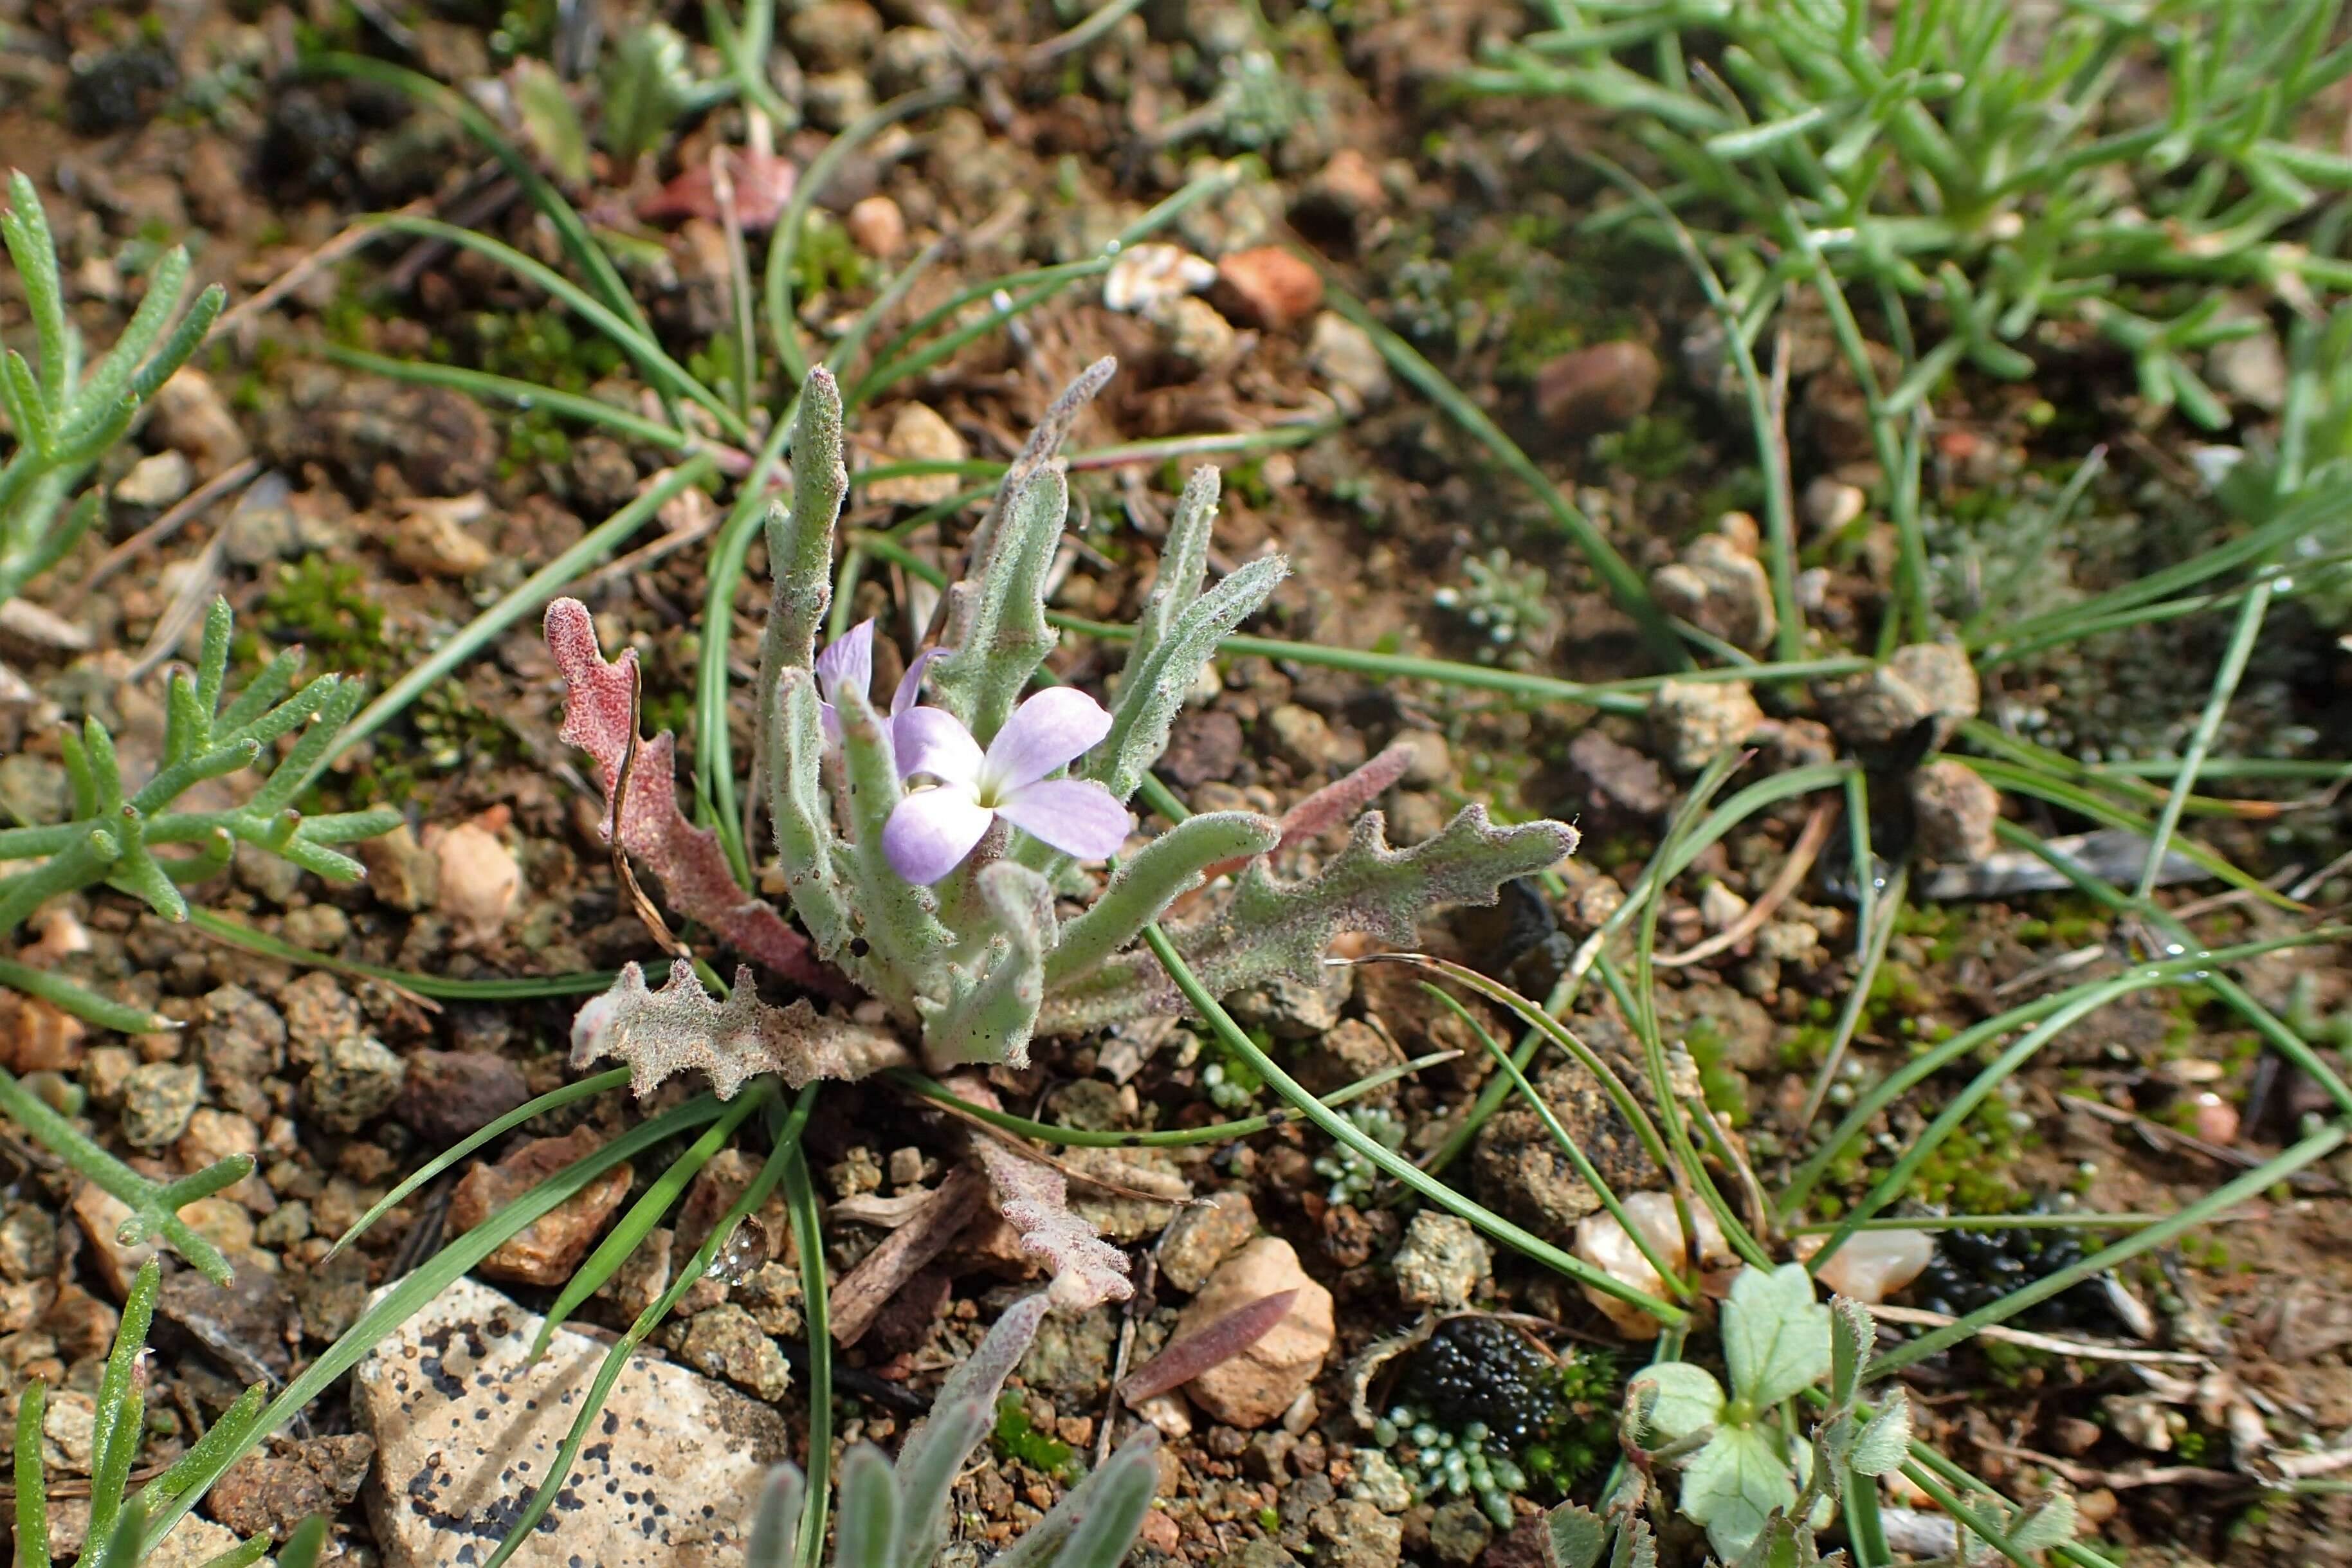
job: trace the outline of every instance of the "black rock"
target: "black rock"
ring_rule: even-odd
[[[148,44],[109,50],[76,63],[64,97],[68,125],[79,135],[93,136],[132,129],[144,124],[161,111],[180,82],[177,66],[168,51]]]

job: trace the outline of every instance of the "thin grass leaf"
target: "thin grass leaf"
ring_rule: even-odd
[[[1630,1287],[1455,1192],[1369,1137],[1352,1122],[1327,1109],[1250,1039],[1192,972],[1157,923],[1145,927],[1144,940],[1195,1014],[1206,1020],[1225,1047],[1241,1056],[1266,1084],[1326,1134],[1351,1149],[1390,1176],[1496,1238],[1570,1279],[1632,1304],[1667,1324],[1680,1323],[1687,1317],[1681,1308]]]
[[[360,712],[324,757],[299,782],[306,788],[329,763],[391,721],[418,698],[516,622],[541,610],[583,572],[599,563],[656,517],[662,506],[688,487],[699,484],[715,471],[711,458],[698,455],[661,475],[650,487],[483,612]]]
[[[1423,393],[1534,492],[1563,533],[1573,542],[1618,606],[1636,622],[1654,656],[1669,670],[1684,670],[1693,664],[1688,653],[1653,598],[1644,581],[1585,514],[1574,506],[1510,437],[1435,367],[1343,289],[1327,287],[1329,307],[1369,334],[1390,366]]]
[[[719,1116],[723,1108],[714,1098],[705,1094],[641,1123],[512,1200],[472,1230],[451,1241],[415,1271],[376,1297],[364,1313],[267,1405],[251,1429],[176,1479],[180,1490],[165,1497],[152,1482],[142,1497],[154,1499],[157,1513],[146,1537],[151,1548],[236,1460],[257,1448],[264,1436],[281,1428],[352,1368],[375,1345],[509,1239],[581,1191],[616,1164]]]

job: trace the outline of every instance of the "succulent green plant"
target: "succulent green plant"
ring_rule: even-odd
[[[670,736],[639,742],[634,653],[605,662],[585,606],[561,599],[547,613],[549,642],[570,685],[564,733],[601,763],[619,846],[661,878],[670,908],[709,927],[771,970],[822,992],[877,997],[932,1067],[1023,1060],[1034,1036],[1069,1035],[1183,1005],[1176,983],[1137,939],[1183,894],[1231,870],[1235,885],[1169,935],[1201,984],[1221,994],[1279,977],[1313,983],[1333,935],[1352,929],[1405,946],[1432,904],[1491,900],[1502,882],[1549,867],[1576,846],[1576,830],[1557,821],[1498,826],[1475,804],[1421,845],[1391,849],[1378,812],[1366,812],[1316,876],[1286,882],[1266,869],[1267,853],[1332,825],[1393,781],[1400,758],[1378,759],[1284,822],[1242,810],[1188,816],[1164,796],[1155,802],[1179,821],[1125,857],[1097,887],[1080,863],[1120,857],[1134,826],[1126,803],[1143,787],[1186,695],[1224,636],[1262,605],[1288,569],[1281,556],[1261,557],[1203,586],[1219,486],[1213,468],[1194,473],[1179,504],[1111,705],[1057,684],[1031,691],[1057,640],[1045,616],[1049,571],[1065,530],[1068,491],[1056,452],[1078,410],[1112,373],[1104,360],[1058,399],[1010,472],[971,542],[967,574],[949,586],[942,646],[916,658],[886,711],[870,700],[871,623],[818,649],[833,583],[834,529],[845,489],[839,393],[823,369],[805,382],[793,437],[793,492],[767,522],[773,598],[761,650],[755,776],[764,780],[791,907],[806,936],[730,879],[715,834],[688,824],[675,800]],[[766,1008],[741,984],[723,1010],[680,963],[658,993],[629,972],[575,1026],[576,1060],[618,1056],[638,1071],[641,1090],[672,1072],[726,1058],[726,1079],[773,1069],[793,1083],[885,1066],[888,1044],[844,1033],[807,1007]]]
[[[10,176],[8,208],[0,214],[0,235],[19,275],[34,326],[36,363],[14,349],[0,358],[0,408],[17,444],[0,468],[0,603],[11,598],[33,578],[55,565],[97,521],[103,502],[96,488],[73,495],[94,465],[124,436],[142,406],[201,346],[226,299],[218,284],[208,287],[181,313],[191,266],[185,248],[174,247],[149,272],[145,295],[112,350],[85,367],[80,339],[67,319],[58,254],[44,209],[31,180],[20,172]]]
[[[1028,1350],[1052,1303],[1043,1292],[1017,1302],[1004,1312],[972,1354],[942,1384],[929,1414],[909,1433],[895,1465],[870,1443],[852,1447],[839,1468],[839,1510],[834,1558],[836,1568],[930,1568],[950,1538],[950,1491],[967,1458],[997,1424],[996,1405],[1004,1380]],[[992,1560],[1003,1568],[1116,1568],[1132,1543],[1158,1488],[1157,1432],[1143,1425],[1103,1465],[1077,1483],[1021,1539]],[[747,1568],[790,1568],[804,1522],[805,1479],[789,1462],[773,1470],[761,1500],[746,1555]]]
[[[54,898],[101,884],[135,896],[167,921],[187,921],[189,905],[180,889],[226,869],[241,842],[332,880],[357,880],[363,868],[333,847],[388,831],[401,820],[392,808],[309,816],[294,808],[302,786],[359,705],[364,688],[343,676],[322,675],[292,690],[301,662],[300,649],[281,650],[233,700],[225,692],[233,621],[226,600],[216,600],[207,617],[195,668],[174,671],[167,689],[162,753],[152,775],[134,789],[125,780],[113,736],[94,716],[60,742],[73,797],[69,821],[0,830],[0,861],[24,867],[0,877],[0,934],[6,934]],[[237,1181],[252,1165],[243,1155],[165,1185],[153,1183],[115,1160],[13,1076],[0,1069],[0,1108],[84,1177],[130,1206],[123,1239],[132,1244],[156,1234],[214,1278],[226,1280],[228,1271],[217,1250],[176,1217],[177,1209]],[[0,983],[101,1026],[135,1034],[177,1026],[147,1009],[96,994],[47,970],[0,958]],[[260,766],[266,776],[240,803],[214,809],[176,810],[176,802],[200,784]]]
[[[147,1376],[143,1364],[161,1279],[160,1264],[150,1258],[134,1277],[97,1388],[89,1484],[89,1520],[78,1560],[82,1568],[133,1568],[150,1559],[168,1537],[147,1538],[149,1516],[186,1490],[219,1454],[242,1440],[261,1415],[263,1389],[250,1387],[171,1466],[131,1497],[127,1487],[144,1436]],[[51,1518],[43,1457],[47,1386],[36,1379],[21,1394],[15,1433],[16,1568],[50,1568]],[[317,1516],[303,1521],[274,1556],[278,1568],[314,1568],[326,1536],[328,1521]],[[201,1568],[248,1568],[271,1553],[268,1536],[257,1536],[204,1561]]]
[[[1886,412],[1906,409],[1961,363],[2012,381],[2032,372],[2030,329],[2046,317],[2078,322],[2131,356],[2146,405],[2219,429],[2229,414],[2193,367],[2200,350],[2254,329],[2223,311],[2230,288],[2266,290],[2298,309],[2352,280],[2334,244],[2352,162],[2298,132],[2299,123],[2352,67],[2342,36],[2343,0],[2183,0],[2179,4],[2023,8],[2002,0],[1807,0],[1766,5],[1723,0],[1550,0],[1551,23],[1494,52],[1463,80],[1473,92],[1563,94],[1612,112],[1664,170],[1666,204],[1717,228],[1706,242],[1745,279],[1740,292],[1759,308],[1819,268],[1939,308],[1943,332],[1884,400]],[[1597,216],[1671,240],[1638,203]]]

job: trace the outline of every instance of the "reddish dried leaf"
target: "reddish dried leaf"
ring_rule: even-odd
[[[1412,746],[1398,741],[1359,768],[1297,802],[1280,820],[1282,835],[1274,850],[1277,853],[1317,837],[1343,822],[1351,820],[1404,775],[1414,757]],[[1240,869],[1249,862],[1245,857],[1212,865],[1203,874],[1203,882]]]
[[[797,166],[770,152],[721,150],[731,185],[738,221],[747,234],[761,233],[772,227],[796,185]],[[719,221],[722,215],[713,167],[708,162],[690,166],[637,205],[638,216],[649,220],[693,218]]]
[[[1020,1235],[1022,1249],[1045,1259],[1055,1269],[1047,1292],[1056,1307],[1072,1311],[1086,1310],[1108,1300],[1125,1300],[1132,1294],[1128,1258],[1118,1248],[1104,1241],[1085,1220],[1068,1211],[1066,1181],[1060,1173],[984,1139],[974,1146],[1000,1202],[1000,1212]]]
[[[1120,1398],[1131,1406],[1189,1382],[1247,1350],[1284,1320],[1299,1293],[1293,1289],[1266,1296],[1228,1313],[1191,1334],[1174,1340],[1144,1366],[1136,1370],[1118,1386]]]
[[[674,740],[666,731],[639,745],[630,766],[627,796],[617,814],[621,849],[659,877],[672,909],[717,931],[734,946],[784,979],[829,995],[847,998],[856,993],[770,905],[746,893],[733,879],[716,833],[692,826],[678,807],[674,779]],[[545,639],[568,686],[561,739],[587,752],[597,763],[608,803],[617,792],[635,715],[635,649],[610,662],[602,657],[589,611],[576,600],[562,598],[551,603],[545,616]],[[610,837],[610,816],[602,830]]]

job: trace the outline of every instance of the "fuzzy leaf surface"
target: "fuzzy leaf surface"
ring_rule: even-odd
[[[988,1140],[974,1146],[998,1197],[1001,1213],[1020,1235],[1021,1248],[1047,1261],[1055,1270],[1046,1293],[1053,1305],[1070,1311],[1086,1310],[1106,1300],[1128,1299],[1132,1293],[1127,1255],[1103,1239],[1067,1206],[1066,1181],[1059,1173]]]
[[[621,1061],[631,1069],[633,1092],[640,1100],[678,1072],[699,1071],[708,1076],[719,1099],[731,1099],[751,1078],[776,1072],[795,1089],[815,1079],[855,1079],[908,1060],[895,1035],[816,1012],[804,998],[780,1009],[760,1001],[751,969],[740,968],[734,988],[723,1005],[709,995],[687,963],[674,963],[661,990],[648,988],[640,964],[626,963],[610,990],[583,1005],[573,1022],[572,1063],[576,1070],[604,1058]]]
[[[1705,1527],[1717,1554],[1725,1562],[1735,1562],[1749,1549],[1775,1510],[1793,1508],[1798,1491],[1776,1436],[1765,1427],[1725,1426],[1686,1463],[1681,1477],[1680,1505],[1685,1515]]]
[[[1422,914],[1441,904],[1492,902],[1505,881],[1546,868],[1574,849],[1579,838],[1575,828],[1552,820],[1507,826],[1492,824],[1482,806],[1472,804],[1440,834],[1402,851],[1387,846],[1381,814],[1368,812],[1355,823],[1348,845],[1313,877],[1295,881],[1277,881],[1262,861],[1250,867],[1223,910],[1171,933],[1187,963],[1211,992],[1222,995],[1281,974],[1313,982],[1331,939],[1342,931],[1364,931],[1394,947],[1411,946]],[[1067,1034],[1135,1016],[1179,1010],[1181,998],[1157,962],[1147,953],[1126,954],[1048,997],[1039,1026],[1045,1034]]]

